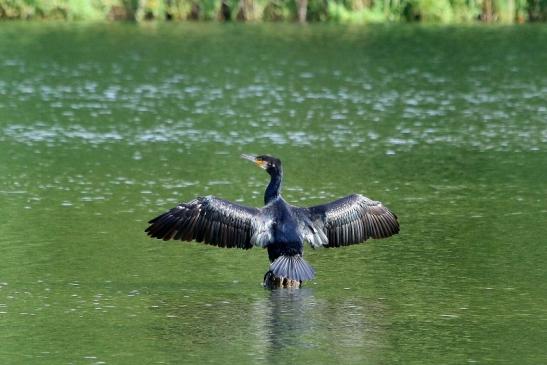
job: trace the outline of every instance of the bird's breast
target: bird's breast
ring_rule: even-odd
[[[302,247],[304,240],[299,228],[300,226],[297,218],[287,203],[281,197],[266,207],[264,214],[257,227],[255,235],[252,239],[253,244],[261,247],[265,247],[274,245],[278,246],[295,247]]]
[[[297,222],[291,219],[287,219],[282,222],[278,222],[272,225],[272,235],[274,243],[300,243],[303,241],[301,236],[298,231],[298,226]]]

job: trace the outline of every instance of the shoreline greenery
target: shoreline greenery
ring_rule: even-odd
[[[183,21],[192,20],[215,21],[285,21],[359,23],[407,22],[459,23],[483,22],[490,23],[517,23],[547,21],[547,0],[203,0],[199,1],[195,0],[0,0],[0,19],[18,19],[27,20],[34,19],[154,21]]]

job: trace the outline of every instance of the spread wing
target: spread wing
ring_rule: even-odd
[[[397,216],[391,212],[380,202],[371,200],[361,195],[354,194],[323,205],[314,206],[307,209],[309,217],[315,227],[322,230],[328,240],[328,244],[322,244],[327,247],[337,247],[360,243],[370,238],[385,238],[393,235],[399,232],[399,224],[397,220]]]
[[[165,240],[173,239],[178,240],[203,242],[207,244],[230,248],[234,247],[248,249],[252,247],[251,238],[255,230],[253,220],[261,213],[259,209],[244,206],[211,196],[199,197],[187,203],[181,203],[167,212],[149,221],[150,226],[145,231],[149,236]]]

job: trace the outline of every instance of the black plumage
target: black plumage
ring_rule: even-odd
[[[248,249],[252,247],[251,238],[253,230],[252,225],[252,220],[260,211],[259,209],[246,207],[221,199],[210,196],[205,197],[199,197],[187,203],[183,203],[149,221],[150,225],[146,230],[149,236],[166,240],[173,239],[189,241],[193,240],[221,247],[234,247]]]
[[[199,197],[189,202],[181,204],[149,221],[149,225],[146,231],[149,236],[165,240],[171,239],[189,241],[193,240],[220,247],[249,249],[255,246],[267,248],[271,266],[264,279],[282,278],[281,282],[294,281],[298,283],[314,278],[315,271],[303,258],[303,245],[307,240],[313,248],[322,247],[338,247],[360,243],[372,238],[385,238],[399,232],[399,225],[396,215],[391,212],[381,203],[358,194],[354,194],[326,204],[305,208],[293,206],[287,203],[280,194],[283,175],[281,160],[267,155],[257,156],[242,155],[242,157],[254,162],[269,173],[271,179],[264,196],[265,207],[259,209],[238,204],[211,196]]]
[[[399,225],[397,220],[397,216],[392,213],[380,202],[371,200],[358,194],[353,194],[327,204],[306,208],[302,208],[303,214],[310,217],[316,227],[321,227],[327,236],[328,240],[326,247],[337,247],[360,243],[370,238],[380,239],[388,237],[399,232]]]

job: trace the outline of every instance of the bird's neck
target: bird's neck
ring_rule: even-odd
[[[271,175],[271,179],[269,184],[267,187],[265,192],[264,199],[265,204],[267,204],[275,199],[279,197],[281,189],[283,175],[282,172],[280,172]]]

